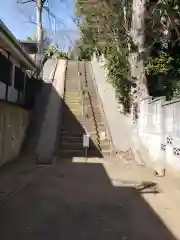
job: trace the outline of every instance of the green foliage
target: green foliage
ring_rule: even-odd
[[[100,0],[90,0],[86,1],[82,0],[77,0],[76,6],[79,26],[81,37],[81,43],[79,49],[80,50],[79,54],[80,58],[90,59],[94,52],[97,56],[104,55],[106,59],[106,66],[108,70],[109,74],[109,78],[112,84],[116,91],[118,98],[120,102],[124,107],[124,113],[129,113],[131,108],[131,88],[126,81],[129,75],[129,66],[128,57],[129,53],[128,44],[130,38],[128,34],[131,24],[131,20],[132,10],[131,12],[132,1],[106,0],[98,1]],[[126,8],[126,17],[124,14],[124,8]]]
[[[82,60],[86,60],[90,61],[94,51],[91,46],[92,45],[87,45],[86,46],[85,41],[82,37],[80,40],[76,41],[75,47],[74,48],[72,52],[70,53],[77,58],[78,57],[80,61]]]
[[[180,96],[180,79],[176,79],[172,81],[172,94],[173,92],[172,97],[175,98],[179,98]]]
[[[147,52],[151,58],[146,59],[145,71],[147,76],[148,87],[151,84],[151,94],[159,94],[167,96],[168,99],[173,97],[178,94],[179,90],[180,70],[180,49],[179,45],[180,33],[180,0],[160,0],[162,1],[147,0],[146,3],[145,26],[145,46],[148,50]],[[154,52],[154,48],[158,46],[158,50]]]
[[[69,58],[68,53],[59,51],[55,53],[57,54],[54,55],[56,55],[58,59],[67,59],[68,61]]]
[[[126,51],[127,53],[127,49],[121,49],[119,52],[115,46],[111,46],[111,47],[107,49],[107,52],[106,57],[107,61],[105,65],[107,67],[108,71],[108,76],[112,84],[116,91],[117,96],[119,101],[122,105],[124,109],[124,114],[130,113],[131,109],[131,101],[132,103],[131,94],[131,86],[127,83],[127,79],[129,74],[129,63],[128,61]]]
[[[172,39],[173,37],[173,41],[178,38],[180,37],[179,33],[180,19],[180,1],[178,0],[160,0],[162,1],[147,0],[146,3],[145,27],[146,41],[147,47],[153,43],[151,42],[157,41],[161,41],[164,45],[168,45],[171,38]],[[174,40],[174,36],[171,35],[171,30],[175,31],[175,38]],[[167,35],[164,33],[167,32]]]
[[[130,32],[132,17],[132,0],[118,1],[120,0],[86,0],[77,0],[77,14],[79,18],[79,27],[82,41],[79,50],[80,58],[84,58],[89,59],[95,51],[99,55],[103,54],[107,61],[106,66],[109,72],[109,78],[111,81],[117,92],[119,99],[123,104],[126,112],[128,112],[128,108],[125,106],[130,106],[131,101],[130,86],[125,83],[130,74],[128,59],[129,51],[133,51],[139,53],[136,45],[131,38]],[[146,51],[142,53],[138,57],[143,59],[145,63],[145,71],[148,81],[148,86],[151,85],[152,96],[154,93],[164,95],[168,98],[179,94],[180,64],[180,36],[180,0],[147,0],[145,4],[145,20],[144,29]],[[152,54],[152,49],[156,44],[161,46],[158,50],[156,49],[155,54]]]
[[[55,46],[52,45],[44,49],[44,53],[47,58],[51,58],[56,52],[57,50]]]
[[[56,56],[58,58],[65,59],[69,59],[68,54],[68,53],[63,52],[59,51],[57,47],[53,45],[48,46],[50,47],[45,48],[44,53],[47,58],[52,58],[52,56]]]
[[[180,48],[178,43],[176,46],[170,47],[166,49],[166,52],[160,51],[154,55],[152,53],[152,57],[147,60],[145,67],[145,72],[147,76],[148,84],[151,88],[151,95],[156,96],[165,96],[169,100],[176,97],[180,96],[180,59],[179,54]]]
[[[150,57],[145,66],[145,73],[148,75],[155,75],[162,74],[167,75],[170,70],[171,70],[173,66],[172,65],[173,59],[168,53],[164,52],[160,52],[157,57]]]

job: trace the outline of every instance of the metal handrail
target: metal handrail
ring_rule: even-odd
[[[84,120],[84,124],[86,121],[86,116],[85,107],[84,92],[84,87],[81,80],[80,68],[79,63],[80,65],[79,60],[78,58],[78,71],[80,83],[80,88],[81,92],[80,90],[81,97],[82,107],[82,115]],[[87,135],[87,130],[85,126],[83,126],[84,129]]]
[[[115,148],[113,140],[110,129],[108,121],[106,117],[106,115],[104,109],[103,103],[99,93],[97,83],[96,83],[94,71],[92,66],[92,62],[90,62],[90,67],[93,81],[95,89],[97,95],[98,101],[100,105],[100,110],[102,115],[104,119],[106,130],[107,136],[110,142],[112,151],[115,151]]]

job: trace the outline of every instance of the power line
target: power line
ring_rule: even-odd
[[[52,29],[51,23],[52,25],[51,21],[51,17],[49,12],[48,11],[48,16],[49,24],[49,28],[50,34],[53,32]],[[48,8],[50,8],[49,5],[49,0],[47,0],[47,4]],[[52,37],[52,36],[51,35],[51,37]],[[51,40],[52,42],[52,39]]]
[[[62,20],[58,17],[56,15],[49,7],[45,6],[44,5],[43,9],[46,10],[49,15],[50,13],[50,16],[54,18],[56,21],[58,23],[65,26],[65,25]]]
[[[49,29],[51,35],[51,39],[56,43],[59,41],[57,40],[61,40],[61,43],[66,42],[65,45],[67,45],[71,44],[71,46],[75,38],[74,33],[78,32],[77,31],[73,29],[72,30],[70,29],[68,30],[62,19],[61,19],[56,15],[52,9],[52,5],[49,3],[52,3],[48,0],[42,0],[42,10],[46,12],[47,14]],[[30,3],[37,3],[37,1],[35,0],[17,0],[17,3],[24,4],[32,2]],[[65,30],[57,30],[57,25],[60,25]],[[58,36],[56,35],[61,34],[61,36],[57,39]],[[32,23],[36,24],[36,22],[34,22]],[[32,22],[31,18],[30,21]],[[73,35],[70,34],[72,33]],[[61,3],[63,3],[62,1]]]

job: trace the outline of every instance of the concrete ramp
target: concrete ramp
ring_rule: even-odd
[[[131,146],[132,122],[130,116],[126,116],[118,111],[118,103],[116,97],[115,91],[113,87],[107,80],[107,72],[105,68],[103,67],[103,63],[97,61],[93,61],[91,62],[92,68],[92,72],[94,76],[94,78],[102,103],[104,111],[107,121],[114,146],[117,151],[127,151]]]

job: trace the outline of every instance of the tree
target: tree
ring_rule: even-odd
[[[147,50],[145,53],[145,71],[147,79],[147,84],[150,86],[151,94],[156,96],[162,95],[167,96],[168,99],[174,97],[174,92],[177,97],[177,93],[179,90],[180,66],[180,56],[179,58],[180,48],[180,2],[177,0],[172,1],[164,0],[159,1],[149,1],[146,3],[145,26],[145,45]]]
[[[90,61],[91,59],[91,55],[92,57],[93,51],[92,46],[86,44],[84,39],[82,38],[80,38],[80,39],[76,41],[72,50],[70,53],[71,58],[72,58],[76,60],[77,58],[77,56],[80,61],[82,60],[86,60]]]
[[[49,37],[47,32],[46,29],[43,28],[42,32],[43,32],[42,36],[43,34],[43,40],[42,38],[44,49],[48,47],[51,43],[51,38]],[[27,39],[30,40],[36,41],[37,43],[37,37],[36,33],[31,34],[30,37],[29,35]]]
[[[47,58],[52,58],[52,56],[56,56],[58,58],[65,59],[69,59],[68,54],[68,53],[60,51],[57,47],[58,46],[53,45],[49,45],[49,46],[45,48],[44,53]]]
[[[47,12],[49,16],[53,17],[57,23],[61,23],[62,24],[61,20],[56,16],[50,8],[48,2],[48,0],[17,0],[17,3],[22,4],[35,3],[36,9],[36,38],[38,45],[38,53],[39,59],[36,60],[40,63],[42,58],[40,57],[43,55],[44,49],[44,44],[45,42],[47,46],[47,42],[45,41],[43,28],[42,23],[42,18],[43,10]]]
[[[47,0],[17,0],[17,3],[25,4],[31,2],[36,2],[36,26],[37,32],[36,36],[38,47],[38,51],[37,56],[38,56],[37,60],[39,64],[40,63],[42,59],[43,51],[44,51],[43,48],[44,48],[43,45],[43,36],[42,19],[42,11],[45,4]]]
[[[130,104],[131,100],[130,93],[130,86],[126,84],[126,80],[130,77],[129,74],[129,44],[131,43],[130,26],[131,12],[129,9],[130,1],[126,2],[115,0],[111,1],[105,0],[100,1],[96,0],[87,0],[89,1],[77,0],[77,14],[79,22],[79,27],[81,34],[81,40],[85,46],[82,48],[92,56],[94,52],[98,55],[104,55],[106,59],[106,66],[109,71],[109,78],[116,90],[119,101],[123,104],[125,113],[126,112],[127,114],[130,110]]]
[[[152,81],[151,85],[155,88],[159,80],[162,87],[161,94],[170,97],[174,97],[174,91],[177,95],[176,85],[179,90],[180,68],[180,1],[176,0],[172,1],[168,0],[125,0],[121,1],[115,0],[110,1],[106,0],[96,1],[98,0],[77,0],[77,15],[79,18],[79,28],[81,33],[81,37],[84,44],[89,46],[86,50],[90,48],[93,52],[99,52],[105,56],[110,78],[118,93],[119,98],[123,101],[121,90],[128,88],[124,85],[125,80],[135,81],[137,83],[131,85],[136,86],[136,92],[148,97],[149,86],[149,81]],[[155,92],[151,91],[152,96]]]

